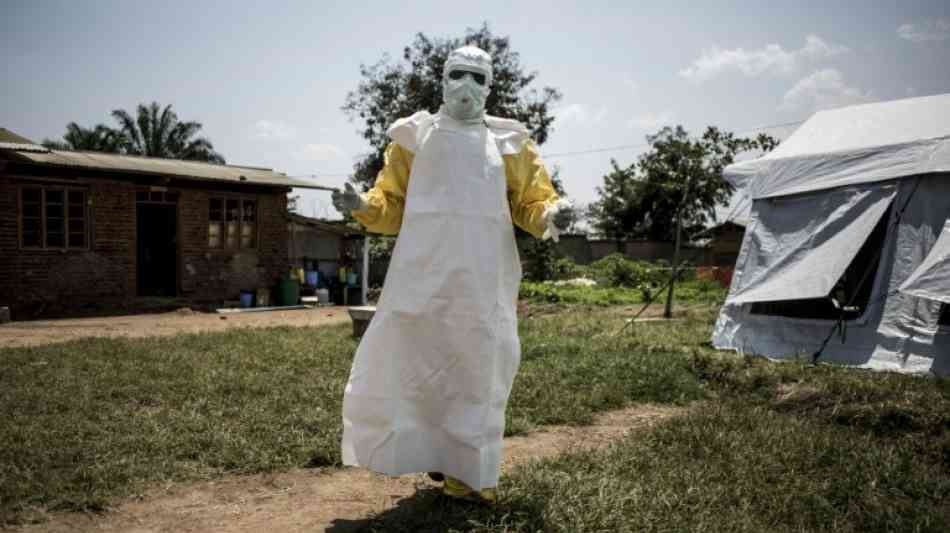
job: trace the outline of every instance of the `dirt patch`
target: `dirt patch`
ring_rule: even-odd
[[[253,476],[231,476],[203,482],[170,485],[153,491],[137,500],[125,502],[106,514],[68,513],[50,514],[48,522],[17,529],[24,532],[45,531],[57,533],[86,531],[109,532],[194,532],[205,531],[228,532],[255,532],[324,531],[336,521],[356,520],[393,508],[399,500],[410,496],[418,490],[435,486],[424,474],[388,477],[353,468],[308,470],[300,469],[284,473]],[[576,427],[553,426],[531,434],[505,439],[504,471],[516,464],[572,450],[602,447],[631,431],[643,430],[660,421],[684,412],[683,408],[642,405],[599,415],[592,426]]]
[[[0,346],[7,347],[31,346],[61,342],[87,337],[133,337],[168,336],[183,333],[193,333],[225,330],[235,328],[258,328],[280,326],[290,326],[301,327],[348,323],[350,319],[346,307],[323,307],[312,309],[222,314],[197,312],[186,308],[164,313],[95,318],[65,319],[13,322],[0,325]]]

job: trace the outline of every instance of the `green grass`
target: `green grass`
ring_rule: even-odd
[[[925,460],[899,439],[880,439],[854,428],[832,426],[804,417],[777,414],[766,409],[734,402],[706,405],[683,417],[674,418],[645,434],[633,435],[602,451],[570,454],[521,466],[503,479],[502,504],[490,509],[454,503],[432,494],[419,494],[397,508],[365,521],[365,530],[392,532],[468,531],[489,532],[517,531],[576,532],[798,532],[802,531],[879,532],[904,531],[945,532],[950,524],[950,482],[946,468]]]
[[[138,340],[92,339],[34,348],[0,350],[0,438],[0,519],[13,520],[32,507],[55,509],[101,509],[111,498],[143,489],[150,482],[211,477],[223,472],[248,473],[284,469],[305,464],[320,465],[338,462],[341,398],[348,371],[348,353],[355,345],[343,327],[324,329],[235,330],[231,332]]]
[[[842,531],[950,531],[950,383],[941,380],[795,363],[780,364],[716,352],[707,346],[714,310],[690,310],[686,322],[638,324],[618,335],[626,315],[621,308],[567,305],[535,307],[522,322],[523,359],[508,408],[508,433],[520,433],[544,424],[585,424],[599,411],[639,402],[691,405],[689,413],[632,435],[605,450],[565,455],[522,465],[501,479],[501,501],[494,509],[448,501],[433,490],[423,490],[376,517],[339,524],[342,530],[391,531]],[[166,480],[180,481],[236,473],[275,471],[301,466],[333,465],[339,463],[340,403],[354,348],[347,326],[329,328],[252,330],[141,340],[89,340],[37,348],[0,350],[0,452],[0,523],[31,520],[31,509],[95,509]]]
[[[689,365],[707,388],[711,400],[696,404],[688,415],[672,419],[647,432],[631,435],[605,450],[564,455],[522,465],[502,479],[502,503],[494,508],[461,505],[425,491],[360,524],[366,531],[501,531],[789,532],[810,531],[861,532],[913,531],[940,532],[950,531],[950,382],[942,380],[793,363],[777,364],[758,359],[727,356],[696,346]]]
[[[254,473],[340,463],[341,401],[355,346],[348,326],[317,329],[279,328],[144,339],[92,339],[40,347],[0,350],[0,442],[0,522],[30,519],[31,509],[100,510],[117,497],[134,494],[159,481],[208,478],[227,473]],[[633,337],[612,338],[608,333],[620,329],[623,319],[613,316],[608,319],[579,308],[553,317],[522,320],[524,355],[508,409],[508,434],[520,433],[542,424],[581,424],[589,422],[594,412],[638,401],[683,403],[704,396],[700,383],[691,378],[684,354],[658,359],[648,350],[634,350]],[[690,342],[700,342],[706,327],[699,323],[690,330]]]

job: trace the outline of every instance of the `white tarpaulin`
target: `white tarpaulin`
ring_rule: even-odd
[[[950,220],[947,220],[941,234],[926,258],[901,286],[900,291],[910,295],[950,304]]]
[[[737,186],[749,184],[749,194],[755,199],[780,196],[881,181],[921,174],[950,171],[950,94],[938,95],[854,106],[818,112],[773,151],[760,158],[730,165],[724,172],[725,178]]]
[[[950,302],[950,237],[947,223],[950,216],[950,93],[835,109],[816,113],[773,151],[758,159],[727,166],[723,176],[752,196],[752,210],[726,304],[722,306],[712,337],[714,347],[781,359],[820,353],[820,360],[878,369],[950,375],[950,328],[938,326],[944,309],[939,302]],[[853,304],[859,313],[840,319],[803,300],[828,296],[839,280],[864,280]],[[886,233],[874,242],[876,264],[857,264],[856,259],[884,216],[889,216]],[[751,302],[783,302],[799,303],[756,305]],[[824,342],[839,327],[831,342]]]
[[[844,189],[760,202],[753,209],[753,224],[748,227],[744,253],[740,256],[727,304],[820,298],[827,296],[866,240],[894,198],[896,188],[891,184],[867,189]]]

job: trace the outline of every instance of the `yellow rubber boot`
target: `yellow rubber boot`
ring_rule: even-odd
[[[445,476],[445,480],[443,488],[443,493],[448,496],[469,501],[492,504],[496,502],[497,496],[494,488],[486,488],[479,491],[474,490],[462,481],[450,476]]]

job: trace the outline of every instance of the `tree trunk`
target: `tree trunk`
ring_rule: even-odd
[[[671,278],[669,284],[664,314],[664,318],[672,318],[672,310],[674,286],[678,272],[681,238],[681,218],[678,214],[676,224],[676,235],[674,251],[674,256],[671,271]]]

